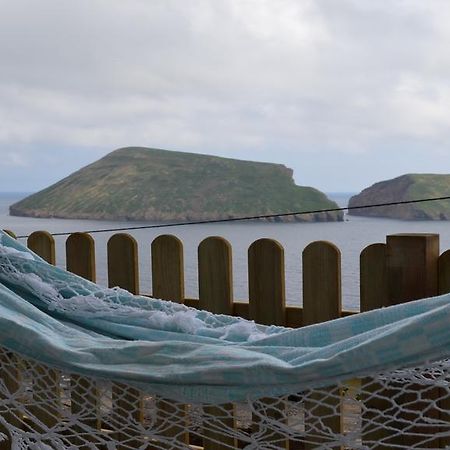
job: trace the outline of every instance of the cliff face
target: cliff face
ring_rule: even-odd
[[[53,185],[10,206],[10,214],[21,216],[116,220],[157,221],[201,220],[305,210],[332,208],[338,206],[319,191],[310,187],[295,186],[292,176],[292,170],[282,165],[238,160],[202,155],[136,147],[118,149],[90,165],[83,168]],[[342,214],[338,213],[305,216],[289,217],[284,220],[312,221],[342,220]]]
[[[420,199],[446,196],[450,195],[450,175],[430,174],[407,174],[396,178],[377,183],[370,187],[365,189],[359,194],[352,197],[349,202],[349,206],[362,206],[372,204]],[[392,218],[406,220],[450,220],[450,201],[437,201],[371,208],[366,208],[348,211],[352,215]]]

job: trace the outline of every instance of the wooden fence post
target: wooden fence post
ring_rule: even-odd
[[[152,279],[152,297],[172,301],[179,303],[184,303],[184,273],[183,246],[181,240],[172,235],[161,235],[154,239],[151,245]]]
[[[248,277],[249,287],[249,312],[250,318],[261,324],[268,325],[284,325],[286,320],[285,291],[284,250],[282,246],[277,241],[269,239],[261,239],[256,241],[249,247],[248,254],[248,267],[249,273]]]
[[[77,415],[83,424],[97,429],[101,429],[100,410],[100,394],[95,381],[82,376],[71,374],[71,410],[72,414]],[[95,251],[95,242],[91,235],[84,233],[73,233],[66,239],[66,266],[67,270],[90,281],[95,282],[96,276]],[[73,444],[80,445],[83,443],[83,439],[75,438]],[[90,440],[89,436],[85,435],[84,440]],[[81,433],[84,427],[79,427]]]
[[[118,286],[134,294],[139,294],[139,274],[138,255],[137,242],[132,236],[123,233],[113,235],[107,242],[108,276],[108,283],[109,287],[113,287]]]
[[[232,254],[231,246],[228,241],[220,237],[208,237],[201,242],[198,248],[198,265],[199,287],[199,308],[218,314],[222,314],[233,315],[233,307]]]
[[[450,250],[447,250],[441,254],[438,261],[438,271],[439,293],[441,295],[445,294],[450,293]],[[450,423],[450,397],[442,395],[444,397],[439,402],[439,406],[441,410],[440,420],[444,423]],[[450,448],[450,436],[446,436],[441,438],[439,448]],[[448,432],[448,427],[443,431]]]
[[[52,235],[46,231],[36,231],[29,235],[27,242],[27,247],[50,264],[55,265],[56,261],[55,252],[55,243],[54,239]]]
[[[201,242],[198,248],[199,303],[199,308],[218,314],[233,315],[233,293],[231,244],[221,237],[208,237]],[[218,407],[214,406],[205,407],[205,413],[209,416],[203,429],[204,439],[204,450],[222,450],[237,447],[236,439],[223,433],[222,430],[235,428],[234,409],[232,403]]]
[[[284,250],[279,242],[269,239],[260,239],[251,244],[248,251],[249,312],[250,318],[258,323],[266,325],[284,325],[286,321],[285,290]],[[253,406],[258,414],[253,414],[253,425],[255,429],[260,429],[261,436],[270,448],[289,449],[289,442],[282,433],[271,431],[265,431],[266,426],[263,417],[269,420],[287,421],[284,399],[261,399],[260,404]]]
[[[438,278],[439,286],[438,290],[440,295],[450,293],[450,250],[447,250],[441,254],[438,261]]]
[[[340,317],[342,311],[341,292],[341,258],[340,251],[334,244],[324,241],[317,241],[308,245],[303,252],[303,325],[308,325],[332,320]]]
[[[386,244],[381,243],[377,243],[368,246],[361,252],[360,259],[360,311],[364,312],[388,306],[389,302],[387,279],[387,273]],[[369,377],[360,380],[360,384],[364,393],[361,416],[362,420],[362,428],[361,435],[363,443],[371,444],[377,442],[377,449],[382,450],[390,449],[382,444],[387,435],[385,428],[385,418],[382,412],[390,407],[389,398],[393,394]]]
[[[109,287],[113,287],[117,286],[134,294],[139,294],[139,288],[138,251],[136,240],[128,234],[121,233],[113,235],[107,242],[108,276],[108,283]],[[139,444],[139,439],[133,440],[132,436],[137,434],[136,430],[137,424],[142,423],[143,417],[143,400],[141,392],[136,389],[120,383],[113,383],[112,390],[113,414],[113,423],[115,423],[118,431],[114,434],[119,444],[118,448],[120,449]],[[123,424],[134,424],[128,427]]]
[[[303,325],[309,325],[339,318],[342,312],[341,295],[341,256],[340,251],[334,244],[324,241],[317,241],[308,245],[303,252]],[[331,387],[322,389],[323,393],[313,393],[308,395],[305,401],[305,429],[308,441],[305,445],[305,450],[313,449],[318,445],[327,441],[327,433],[326,428],[330,428],[334,433],[340,433],[342,429],[342,392],[336,385]],[[325,428],[323,433],[321,437],[321,428]]]
[[[396,234],[387,236],[387,270],[389,303],[393,305],[413,300],[434,296],[438,294],[438,269],[439,247],[439,235],[435,234]]]
[[[22,364],[21,358],[3,348],[0,348],[0,379],[4,386],[5,391],[0,393],[0,399],[3,411],[7,405],[8,406],[7,412],[3,412],[3,419],[8,423],[20,429],[23,425],[23,413],[16,408],[13,408],[14,404],[14,401],[8,404],[11,401],[10,396],[14,394],[20,389],[23,382],[22,373],[20,369]],[[0,442],[0,450],[11,450],[12,438],[7,428],[2,424],[0,424],[0,432],[4,434],[6,439],[1,441]]]
[[[61,404],[60,375],[59,371],[51,369],[46,369],[42,366],[36,365],[34,369],[33,390],[33,398],[40,406],[34,406],[34,410],[37,417],[46,425],[51,427],[59,421]],[[49,233],[45,231],[35,231],[27,239],[27,247],[50,264],[55,265],[56,261],[55,252],[55,242],[53,236]],[[47,407],[42,407],[46,402],[48,402]]]
[[[364,312],[383,307],[388,306],[389,302],[387,280],[386,255],[386,244],[381,243],[378,243],[367,246],[361,253],[360,258],[360,311]]]
[[[386,262],[387,272],[389,304],[393,305],[423,298],[434,296],[438,294],[438,269],[439,247],[439,234],[397,234],[387,236],[387,258]],[[399,445],[412,446],[417,443],[411,435],[415,433],[427,434],[427,429],[416,427],[406,430],[404,423],[413,423],[417,416],[425,416],[431,421],[439,419],[439,411],[434,408],[423,412],[423,402],[425,395],[422,391],[420,399],[418,394],[405,394],[396,398],[397,402],[400,406],[405,405],[406,410],[399,418],[399,422],[391,424],[391,428],[398,428],[398,432],[393,434],[391,439],[383,441],[388,445]],[[432,400],[437,398],[439,394],[435,389],[427,393],[426,398]],[[437,439],[421,445],[435,448],[439,443]]]
[[[151,245],[152,277],[152,296],[155,298],[173,301],[179,303],[184,303],[184,275],[183,246],[181,241],[176,237],[172,235],[161,235],[154,239]],[[187,406],[175,405],[168,401],[161,399],[156,402],[157,408],[157,428],[162,430],[161,434],[169,438],[178,440],[183,444],[189,444],[189,434],[186,430],[187,412]],[[166,444],[158,443],[161,447],[157,448],[165,448]],[[173,448],[168,443],[167,448]]]
[[[86,233],[72,233],[66,241],[66,264],[67,270],[88,280],[95,282],[96,276],[95,251],[95,243],[93,237]]]

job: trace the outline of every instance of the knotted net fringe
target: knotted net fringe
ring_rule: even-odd
[[[4,448],[21,449],[107,449],[236,449],[395,449],[450,448],[450,362],[446,360],[417,367],[377,374],[325,388],[314,389],[280,398],[266,398],[234,404],[184,404],[156,397],[149,392],[140,392],[132,386],[114,383],[114,380],[96,379],[62,372],[21,357],[5,349],[0,349],[0,422]]]

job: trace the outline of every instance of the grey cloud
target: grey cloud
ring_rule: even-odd
[[[0,5],[0,152],[4,164],[24,170],[38,152],[59,161],[69,173],[68,160],[74,167],[122,145],[146,145],[251,159],[279,161],[296,168],[298,179],[326,189],[351,191],[383,177],[382,169],[371,171],[371,180],[363,183],[360,177],[331,177],[323,163],[340,165],[343,160],[360,165],[396,150],[406,156],[413,143],[430,154],[450,153],[446,146],[450,137],[450,58],[448,54],[450,5],[445,1],[361,0],[213,0],[154,0],[150,2],[135,0],[39,0],[2,1]],[[399,159],[392,170],[402,173],[411,167]],[[12,148],[17,154],[16,160],[8,157]],[[44,173],[40,188],[50,179]]]

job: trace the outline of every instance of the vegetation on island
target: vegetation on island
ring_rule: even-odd
[[[150,221],[160,222],[186,220],[203,220],[332,208],[337,207],[336,203],[330,200],[321,192],[313,188],[294,185],[293,170],[279,164],[245,161],[206,155],[137,147],[129,147],[114,151],[97,161],[81,169],[53,185],[10,206],[10,215],[54,218]],[[342,220],[342,213],[334,213],[301,215],[279,219],[285,221],[319,221]]]
[[[365,189],[360,193],[352,197],[349,202],[349,206],[360,206],[383,203],[441,197],[450,195],[450,175],[444,174],[407,174],[396,178],[376,183],[372,186]],[[450,201],[446,200],[442,200],[401,205],[357,209],[348,211],[351,215],[392,218],[406,220],[450,220]]]

